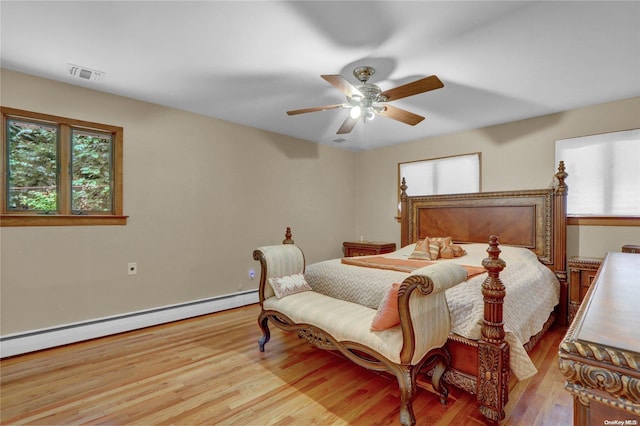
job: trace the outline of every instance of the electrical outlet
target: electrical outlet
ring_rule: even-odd
[[[136,275],[137,273],[137,263],[133,262],[129,262],[131,263],[128,263],[128,275]]]

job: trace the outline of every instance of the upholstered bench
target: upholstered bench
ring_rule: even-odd
[[[445,293],[446,289],[466,280],[466,270],[461,266],[450,263],[437,264],[417,269],[401,283],[389,283],[389,290],[377,310],[351,302],[341,300],[313,291],[304,278],[305,262],[303,251],[292,243],[262,247],[254,251],[253,258],[261,262],[261,274],[259,292],[261,310],[258,320],[263,335],[259,341],[260,352],[270,338],[268,321],[285,330],[295,331],[319,348],[339,351],[348,359],[368,369],[391,372],[397,378],[401,396],[400,421],[403,425],[415,425],[412,403],[416,388],[416,377],[419,373],[430,374],[432,387],[440,396],[442,404],[446,403],[448,391],[441,379],[451,359],[444,346],[450,330],[450,320]],[[372,328],[374,321],[389,314],[397,316],[397,325]]]

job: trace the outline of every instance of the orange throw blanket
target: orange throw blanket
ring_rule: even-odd
[[[390,258],[386,257],[374,256],[366,257],[354,257],[342,258],[342,263],[355,266],[391,270],[410,273],[417,269],[437,263],[434,261],[428,261]],[[480,274],[487,272],[485,268],[481,266],[461,265],[467,272],[467,279]]]

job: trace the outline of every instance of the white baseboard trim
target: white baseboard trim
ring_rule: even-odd
[[[257,289],[238,293],[146,310],[48,328],[0,336],[0,358],[8,357],[53,347],[110,335],[198,316],[252,304],[259,302]]]

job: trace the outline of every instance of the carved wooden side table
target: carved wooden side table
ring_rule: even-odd
[[[396,243],[376,242],[371,242],[364,241],[360,242],[343,242],[343,250],[345,257],[362,256],[382,254],[389,253],[395,251],[396,247]]]
[[[577,311],[592,283],[602,262],[602,258],[588,257],[572,257],[568,259],[569,277],[569,297],[568,316],[569,324],[573,319]]]

